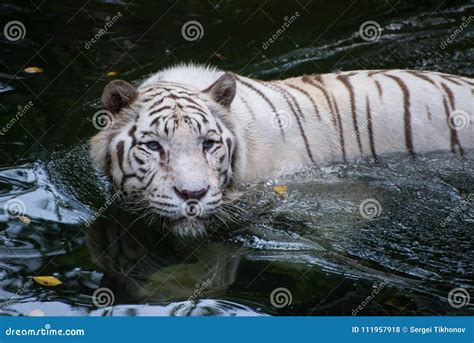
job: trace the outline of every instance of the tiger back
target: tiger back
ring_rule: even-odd
[[[110,177],[116,187],[143,207],[151,207],[156,214],[169,218],[175,231],[184,234],[204,231],[203,222],[210,216],[218,213],[229,198],[229,190],[233,184],[256,179],[260,180],[295,171],[306,165],[322,166],[334,162],[345,162],[364,156],[378,160],[388,153],[403,153],[411,158],[428,151],[449,151],[463,158],[468,150],[474,148],[473,101],[474,83],[471,78],[432,72],[404,70],[351,71],[326,74],[315,74],[275,81],[260,81],[210,67],[182,65],[160,71],[146,80],[137,88],[124,81],[113,81],[106,88],[102,97],[104,108],[111,113],[113,125],[98,133],[91,141],[91,154],[95,161]]]

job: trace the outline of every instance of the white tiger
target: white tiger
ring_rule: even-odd
[[[231,184],[266,178],[293,171],[305,165],[323,165],[332,162],[347,161],[359,156],[368,156],[378,160],[380,155],[392,152],[404,152],[414,157],[420,152],[439,150],[449,150],[462,156],[466,149],[474,147],[473,103],[474,79],[434,72],[403,70],[352,71],[299,77],[273,81],[260,81],[209,67],[190,65],[180,65],[159,72],[148,78],[137,88],[122,80],[111,81],[106,87],[102,96],[103,107],[113,115],[112,125],[91,139],[91,156],[125,196],[155,214],[169,219],[171,231],[183,235],[197,235],[205,232],[204,222],[219,209]]]

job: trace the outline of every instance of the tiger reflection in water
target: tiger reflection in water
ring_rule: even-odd
[[[88,246],[94,262],[104,273],[100,287],[106,287],[112,290],[117,302],[164,302],[194,300],[212,295],[222,294],[234,281],[240,258],[235,249],[226,244],[216,243],[207,243],[193,247],[188,244],[182,244],[174,239],[169,240],[162,237],[158,231],[146,230],[139,224],[129,226],[125,215],[114,214],[114,218],[118,219],[120,223],[102,217],[87,229],[87,236]],[[129,228],[124,231],[124,225]]]

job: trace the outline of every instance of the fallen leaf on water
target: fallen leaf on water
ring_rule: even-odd
[[[114,77],[118,75],[118,72],[114,71],[110,71],[106,73],[106,76],[109,77]]]
[[[26,73],[35,74],[39,73],[43,73],[45,71],[41,68],[37,67],[28,67],[24,69],[25,74]]]
[[[39,284],[43,285],[44,286],[49,286],[51,287],[59,285],[62,283],[60,280],[55,277],[51,276],[36,276],[32,278],[34,279],[33,280]]]
[[[31,218],[30,218],[26,216],[21,216],[17,218],[23,223],[27,225],[29,225],[31,222]]]
[[[282,195],[286,193],[288,188],[288,186],[286,185],[275,185],[273,189],[278,195]]]

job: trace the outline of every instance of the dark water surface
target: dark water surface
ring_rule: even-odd
[[[453,307],[448,300],[450,291],[460,287],[474,298],[474,152],[469,153],[465,161],[443,152],[421,156],[415,163],[395,155],[377,164],[367,161],[309,170],[265,183],[245,185],[245,192],[226,224],[212,222],[213,237],[190,244],[163,235],[114,205],[107,207],[99,221],[90,227],[87,223],[97,210],[103,209],[109,184],[93,168],[88,157],[87,139],[96,132],[90,118],[99,108],[100,93],[107,82],[117,77],[136,82],[161,68],[183,61],[209,63],[246,75],[267,79],[351,69],[400,68],[429,69],[473,77],[474,42],[474,1],[275,1],[258,3],[249,1],[107,1],[7,2],[0,3],[1,27],[12,21],[20,21],[26,30],[24,39],[12,40],[0,35],[0,122],[3,129],[0,134],[0,307],[3,314],[90,315],[350,315],[411,315],[470,314],[474,308],[472,300]],[[375,21],[381,26],[380,37],[374,41],[361,40],[358,30],[365,21]],[[202,24],[203,36],[197,41],[184,40],[181,26],[192,19]],[[32,276],[54,276],[63,283],[51,287],[30,281]],[[101,299],[107,304],[107,296],[113,294],[113,306],[103,306],[94,292],[101,287],[111,290]],[[22,216],[7,215],[3,205],[19,204]],[[293,21],[274,43],[268,42],[287,19]],[[288,192],[281,196],[273,191],[274,185],[288,185]],[[376,211],[361,214],[360,207],[369,200]],[[29,74],[22,71],[28,67],[40,67],[44,73]]]

